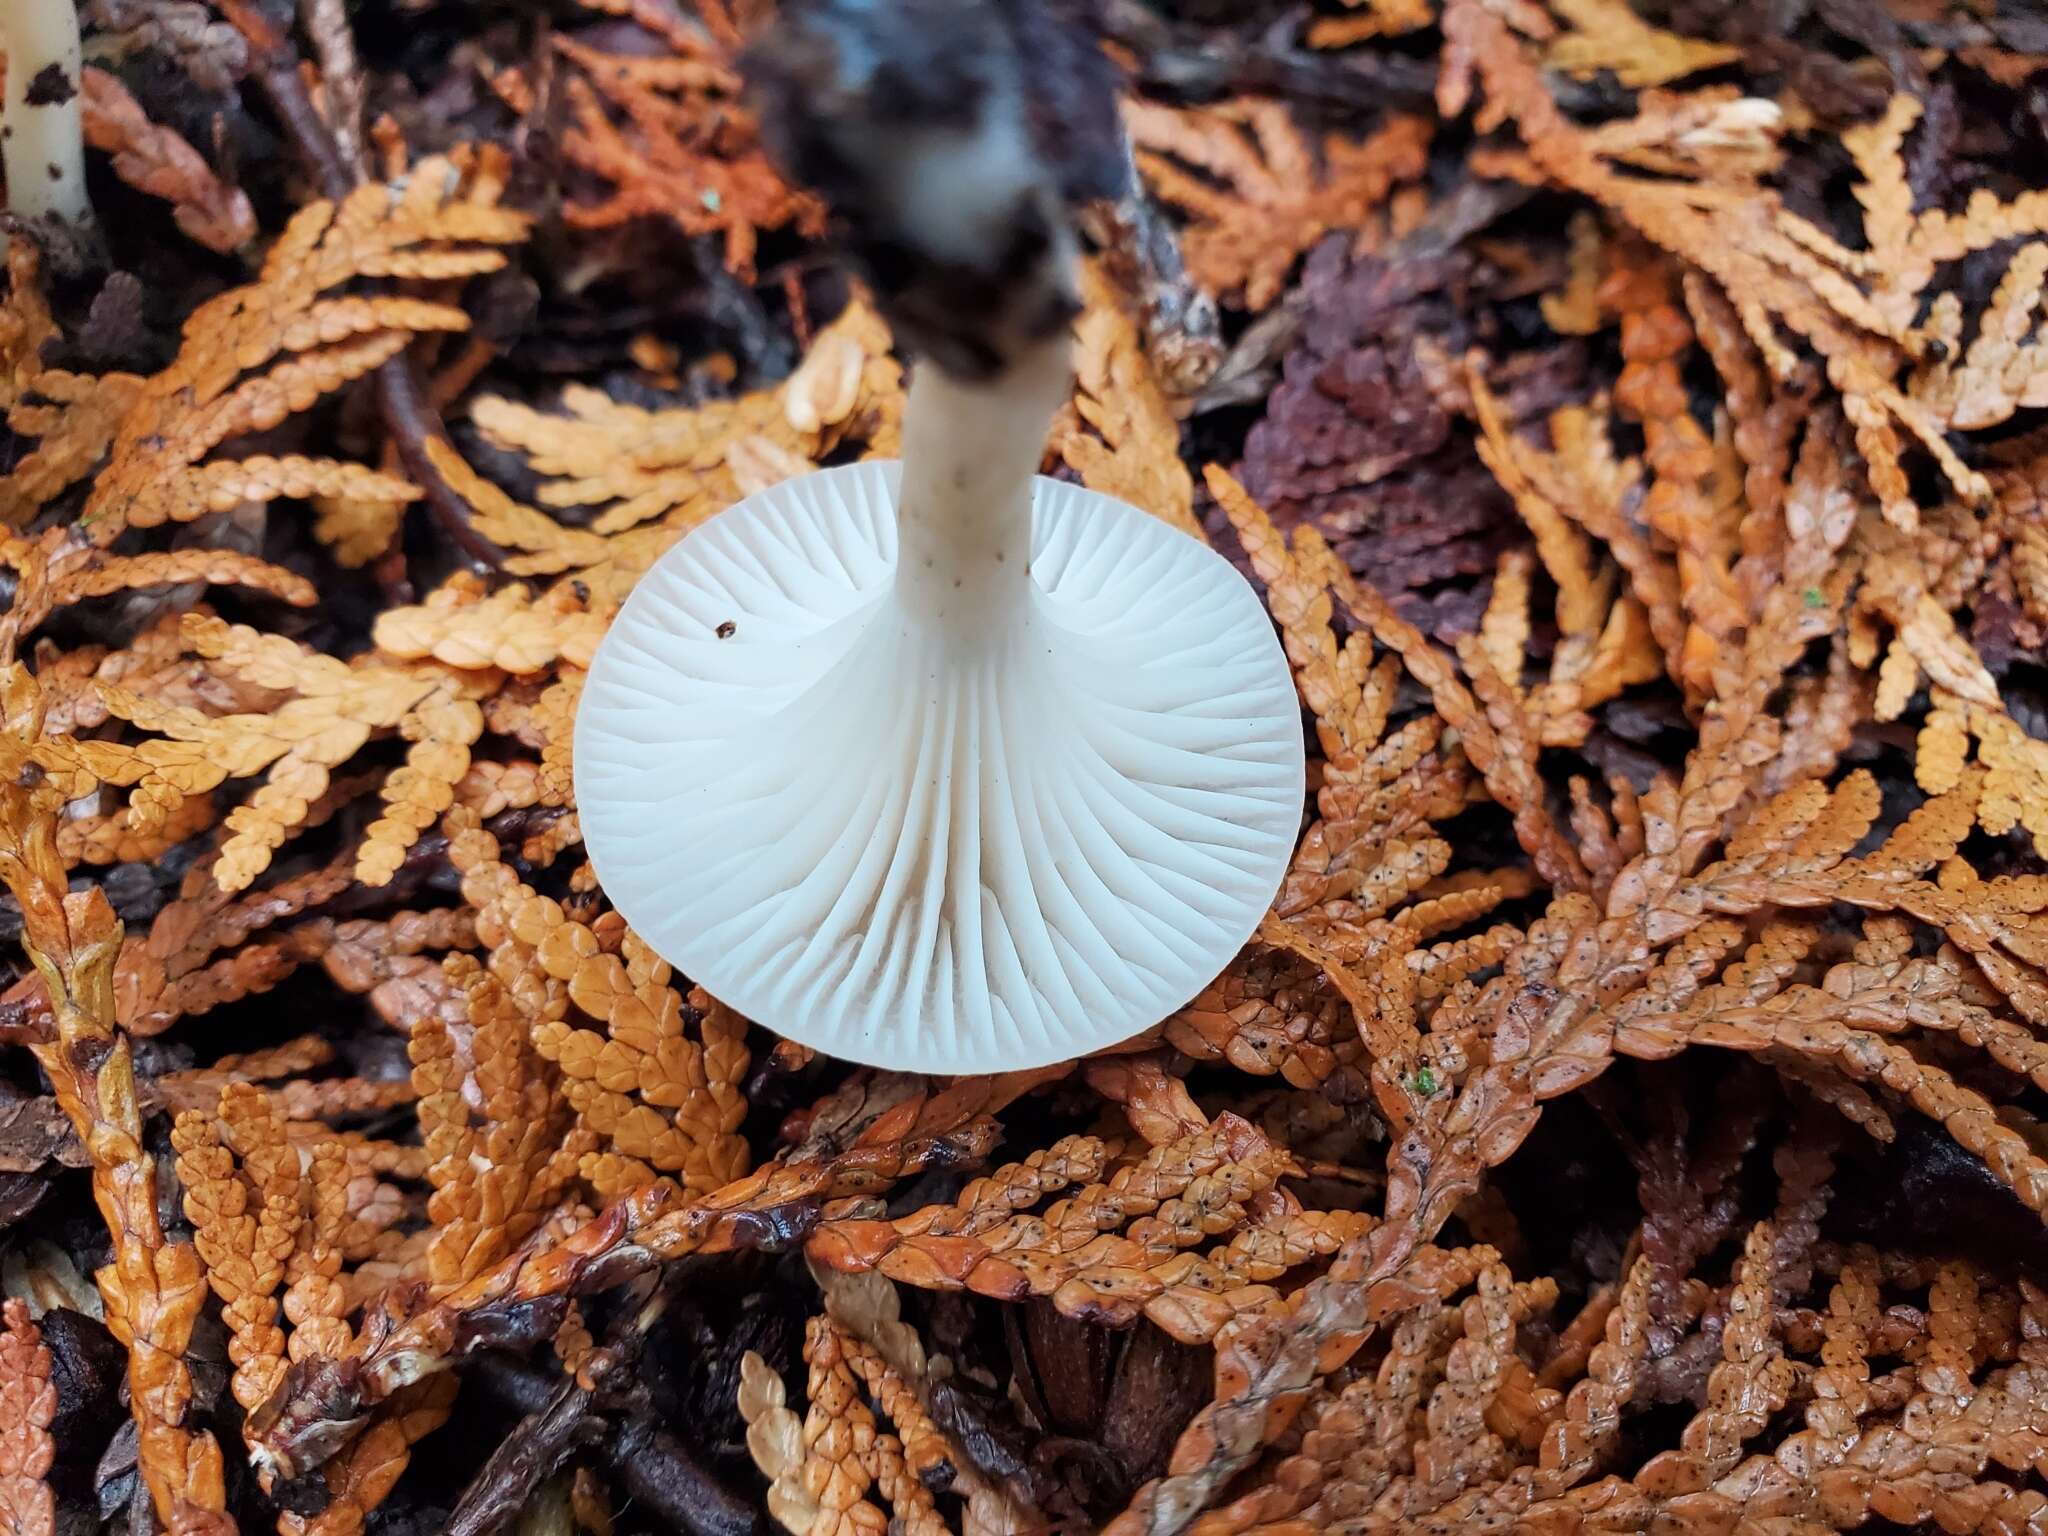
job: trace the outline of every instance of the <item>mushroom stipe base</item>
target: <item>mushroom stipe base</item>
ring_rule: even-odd
[[[901,601],[896,577],[898,464],[870,462],[806,475],[739,502],[678,542],[638,584],[595,656],[576,724],[574,767],[582,830],[600,882],[628,922],[661,955],[723,1002],[778,1033],[844,1059],[936,1074],[1011,1070],[1065,1059],[1130,1038],[1189,1001],[1250,937],[1282,881],[1300,825],[1305,750],[1296,693],[1271,622],[1249,585],[1222,557],[1132,506],[1043,476],[1033,481],[1031,557],[1009,601],[983,601],[977,624]]]

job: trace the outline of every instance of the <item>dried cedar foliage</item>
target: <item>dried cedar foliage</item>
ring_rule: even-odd
[[[1075,390],[1047,463],[1214,542],[1260,584],[1296,671],[1313,748],[1311,812],[1288,880],[1248,949],[1182,1011],[1115,1053],[1038,1072],[943,1083],[842,1068],[776,1041],[677,976],[611,913],[579,849],[568,736],[590,652],[636,578],[679,536],[749,491],[824,463],[898,452],[904,369],[877,314],[817,270],[817,205],[763,160],[732,74],[750,8],[587,0],[560,32],[439,9],[405,48],[316,3],[291,35],[250,5],[92,4],[87,102],[105,249],[16,232],[0,314],[5,679],[0,852],[21,952],[0,1005],[13,1055],[0,1131],[0,1506],[19,1531],[152,1519],[173,1531],[551,1528],[942,1532],[1789,1531],[2041,1527],[2048,1142],[2047,342],[2048,35],[2013,6],[1772,8],[1749,0],[1345,0],[1307,21],[1116,22],[1139,187],[1100,226],[1136,238],[1089,265]],[[1174,330],[1191,283],[1221,301],[1227,350]],[[323,196],[234,152],[281,134]],[[659,303],[624,278],[649,255],[696,278]]]

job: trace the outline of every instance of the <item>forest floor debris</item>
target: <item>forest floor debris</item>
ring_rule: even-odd
[[[83,0],[84,70],[26,95],[76,93],[91,219],[9,218],[0,324],[0,757],[0,980],[0,1515],[15,1529],[386,1531],[1202,1532],[2031,1530],[2048,1523],[2048,1121],[2048,26],[2021,0],[1419,0],[1077,5],[1126,79],[1131,188],[1095,208],[1076,387],[1045,464],[1211,542],[1258,584],[1294,665],[1311,746],[1311,804],[1291,873],[1251,945],[1187,1007],[1120,1049],[1033,1073],[942,1081],[847,1067],[771,1037],[671,971],[612,911],[581,851],[568,732],[592,650],[639,574],[705,517],[791,474],[899,451],[906,359],[820,246],[821,204],[777,175],[740,100],[737,52],[768,7],[707,0],[579,0],[510,9],[432,0]]]

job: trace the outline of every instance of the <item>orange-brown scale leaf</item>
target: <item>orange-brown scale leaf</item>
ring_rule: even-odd
[[[546,506],[599,506],[602,510],[588,526],[572,527],[513,499],[479,476],[443,445],[429,444],[430,455],[471,506],[478,529],[512,553],[506,567],[513,575],[571,574],[594,612],[613,612],[642,571],[684,532],[738,499],[743,490],[731,457],[739,444],[759,437],[779,452],[813,461],[846,443],[860,443],[865,457],[887,457],[899,451],[903,385],[887,328],[869,302],[859,297],[819,333],[803,360],[782,386],[688,409],[645,410],[581,385],[563,390],[560,416],[490,396],[472,402],[471,417],[495,445],[523,453],[544,477],[538,499]]]
[[[618,1284],[623,1264],[652,1264],[693,1252],[720,1253],[765,1238],[780,1214],[822,1199],[875,1191],[940,1160],[952,1166],[986,1155],[999,1131],[988,1111],[1045,1074],[1029,1074],[1006,1090],[1000,1080],[969,1080],[944,1093],[919,1092],[869,1123],[850,1145],[818,1156],[768,1164],[701,1200],[688,1201],[674,1185],[659,1181],[642,1185],[566,1236],[528,1252],[515,1254],[438,1302],[426,1306],[345,1362],[345,1337],[318,1352],[343,1366],[337,1379],[317,1393],[319,1407],[290,1394],[274,1398],[254,1456],[261,1468],[289,1476],[318,1460],[307,1441],[325,1437],[317,1426],[339,1414],[342,1423],[355,1422],[403,1386],[446,1369],[467,1347],[456,1335],[457,1320],[477,1310],[572,1294],[581,1286]]]
[[[1089,488],[1137,506],[1197,538],[1204,536],[1193,511],[1193,481],[1180,453],[1180,428],[1167,396],[1154,373],[1138,327],[1097,263],[1083,267],[1084,308],[1077,320],[1075,427],[1056,432],[1056,450]]]
[[[1692,74],[1721,67],[1740,59],[1741,51],[1732,45],[1684,36],[1647,24],[1622,0],[1549,0],[1550,7],[1569,27],[1550,39],[1545,50],[1546,65],[1587,81],[1604,71],[1611,71],[1623,86],[1633,89],[1660,86]]]
[[[1582,130],[1560,111],[1528,51],[1500,15],[1478,0],[1445,0],[1446,66],[1439,97],[1444,111],[1464,105],[1475,73],[1484,84],[1491,121],[1513,120],[1537,168],[1551,180],[1603,204],[1653,242],[1713,276],[1735,305],[1744,329],[1781,377],[1798,371],[1798,359],[1777,334],[1781,325],[1820,352],[1888,520],[1907,530],[1919,520],[1902,459],[1901,429],[1926,450],[1964,498],[1981,502],[1989,493],[1985,477],[1965,464],[1945,437],[1937,413],[1907,394],[1898,379],[1917,346],[1906,325],[1933,264],[2042,227],[2048,201],[2026,193],[2008,205],[1982,192],[1960,218],[1935,210],[1916,216],[1902,249],[1911,258],[1880,262],[1846,248],[1786,208],[1761,177],[1772,167],[1781,116],[1771,104],[1748,100],[1644,101],[1635,120]],[[1893,290],[1870,282],[1869,273],[1889,269],[1903,278]],[[1629,161],[1663,173],[1655,178],[1624,173]],[[1643,149],[1661,139],[1665,147],[1646,159]]]
[[[367,829],[356,863],[356,879],[373,888],[390,882],[419,836],[453,803],[456,784],[464,777],[471,763],[470,748],[482,734],[484,722],[477,703],[450,688],[416,706],[400,724],[400,734],[412,742],[403,765],[388,776],[380,790],[385,813]]]
[[[1137,147],[1137,163],[1159,196],[1192,214],[1195,222],[1183,238],[1188,270],[1197,281],[1219,295],[1238,298],[1249,311],[1264,310],[1277,298],[1294,261],[1328,231],[1363,227],[1395,185],[1419,177],[1427,158],[1431,126],[1422,116],[1395,116],[1361,143],[1333,133],[1314,148],[1294,126],[1284,104],[1248,98],[1205,109],[1178,109],[1130,98],[1124,105],[1125,122]]]
[[[452,955],[443,967],[464,998],[471,1032],[460,1051],[449,1027],[429,1018],[415,1026],[409,1046],[423,1138],[433,1162],[427,1173],[435,1189],[427,1208],[436,1231],[427,1255],[430,1281],[439,1290],[450,1290],[472,1279],[525,1240],[566,1193],[580,1153],[595,1144],[593,1135],[573,1132],[555,1077],[530,1046],[525,1021],[497,982],[468,955]]]
[[[1351,1028],[1346,1004],[1327,982],[1321,967],[1296,955],[1254,943],[1213,982],[1165,1023],[1165,1039],[1195,1060],[1226,1060],[1240,1071],[1256,1076],[1279,1075],[1295,1087],[1312,1087],[1326,1080],[1337,1068],[1336,1046]]]
[[[468,766],[467,747],[483,729],[474,699],[497,685],[495,674],[463,675],[425,664],[383,664],[371,657],[352,667],[284,638],[188,613],[182,630],[185,644],[238,678],[294,694],[265,714],[210,716],[188,707],[161,704],[109,687],[102,694],[113,713],[161,735],[132,748],[83,743],[78,749],[89,769],[108,782],[137,785],[130,810],[142,828],[153,826],[181,800],[205,792],[231,777],[265,775],[260,788],[225,818],[228,831],[213,875],[223,891],[245,890],[268,865],[274,850],[303,825],[330,788],[330,773],[380,731],[393,730],[418,742],[415,760],[384,784],[389,813],[366,844],[358,869],[372,879],[389,874],[419,831],[419,804],[443,805]]]
[[[22,775],[42,726],[40,698],[33,680],[18,663],[4,673],[5,732],[0,747],[6,785],[0,789],[0,873],[22,909],[25,948],[47,987],[54,1028],[33,1048],[92,1163],[94,1197],[113,1243],[112,1261],[96,1275],[108,1328],[129,1351],[128,1388],[139,1435],[139,1465],[159,1518],[174,1529],[230,1531],[221,1454],[211,1435],[186,1425],[194,1388],[183,1355],[203,1300],[206,1279],[192,1245],[167,1241],[156,1210],[156,1161],[144,1145],[130,1042],[115,1024],[113,970],[122,935],[119,924],[101,891],[71,894],[53,839],[56,795],[50,785]]]
[[[0,525],[18,527],[28,522],[37,510],[89,472],[105,452],[122,417],[142,391],[146,381],[134,374],[110,373],[96,378],[43,366],[42,350],[58,333],[40,289],[40,262],[32,242],[14,239],[5,254],[11,287],[0,309],[0,403],[10,427],[21,436],[39,439],[34,448],[15,458],[9,472],[0,478]]]
[[[535,708],[534,724],[543,737],[538,786],[539,804],[565,807],[574,803],[572,765],[573,723],[586,674],[579,670],[565,670],[543,693]]]
[[[24,1301],[9,1297],[0,1308],[0,1523],[13,1536],[55,1536],[56,1512],[53,1492],[46,1479],[55,1458],[56,1445],[49,1430],[59,1406],[52,1359]]]
[[[571,119],[561,150],[570,163],[612,185],[612,194],[600,203],[569,203],[564,216],[578,228],[607,228],[641,217],[665,217],[688,235],[722,235],[727,267],[739,278],[752,279],[759,232],[791,225],[814,237],[822,229],[823,207],[813,195],[789,187],[755,140],[752,123],[738,104],[738,78],[716,46],[671,33],[671,46],[689,51],[650,58],[603,53],[567,37],[556,37],[555,48],[572,67],[564,82]]]
[[[419,605],[388,610],[379,616],[373,633],[381,650],[394,657],[409,659],[431,658],[453,668],[480,671],[493,668],[515,674],[540,674],[562,661],[587,668],[606,625],[606,615],[589,611],[566,586],[539,595],[516,583],[487,594],[459,582],[438,589]]]
[[[445,157],[413,165],[402,188],[366,185],[341,203],[314,202],[294,217],[269,251],[257,280],[205,302],[186,319],[182,351],[168,368],[133,387],[112,437],[110,462],[94,483],[83,521],[102,545],[128,526],[149,526],[278,496],[364,496],[403,501],[417,494],[409,484],[358,466],[295,456],[201,463],[210,450],[232,435],[267,429],[389,358],[423,330],[463,328],[467,317],[451,306],[394,295],[328,297],[358,277],[448,277],[490,271],[504,263],[500,246],[524,237],[524,219],[496,206],[496,183]]]
[[[170,128],[152,123],[116,76],[90,66],[81,72],[83,130],[88,145],[111,154],[116,174],[138,190],[171,203],[176,224],[188,236],[217,253],[230,253],[253,239],[258,231],[253,210],[241,189],[223,184],[186,140]]]
[[[1681,597],[1690,623],[1680,653],[1680,681],[1698,698],[1711,691],[1714,660],[1747,621],[1730,573],[1738,542],[1734,508],[1718,505],[1708,492],[1713,453],[1707,435],[1691,413],[1680,369],[1694,339],[1691,325],[1677,303],[1669,264],[1647,251],[1615,243],[1608,246],[1611,269],[1601,288],[1604,303],[1620,315],[1623,368],[1615,389],[1615,403],[1641,426],[1651,482],[1641,510],[1642,519],[1675,550]]]
[[[1152,1149],[1142,1159],[1056,1203],[1041,1217],[1001,1213],[987,1226],[962,1209],[942,1237],[921,1217],[910,1218],[908,1227],[864,1220],[829,1224],[812,1237],[808,1252],[818,1263],[849,1271],[873,1269],[903,1283],[938,1289],[963,1289],[1009,1301],[1044,1295],[1069,1315],[1125,1321],[1142,1313],[1194,1340],[1211,1335],[1235,1310],[1206,1277],[1206,1266],[1182,1253],[1210,1232],[1236,1225],[1235,1209],[1270,1187],[1290,1161],[1247,1122],[1226,1113],[1213,1126]],[[1014,1182],[975,1191],[980,1200],[1025,1186]],[[1108,1235],[1136,1216],[1123,1237]]]
[[[97,815],[67,817],[58,827],[58,849],[68,866],[156,861],[176,846],[209,830],[217,820],[216,808],[205,798],[182,800],[152,832],[137,832],[131,812],[125,807]]]

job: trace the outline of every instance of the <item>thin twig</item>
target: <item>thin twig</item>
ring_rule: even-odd
[[[1192,102],[1245,94],[1277,96],[1309,105],[1347,110],[1425,109],[1433,99],[1436,72],[1433,64],[1392,54],[1361,51],[1327,54],[1299,47],[1296,41],[1307,18],[1306,8],[1294,9],[1254,34],[1178,26],[1138,0],[1109,0],[1103,20],[1103,33],[1136,56],[1138,82],[1149,92]]]
[[[598,1411],[595,1397],[566,1376],[555,1376],[495,1353],[479,1360],[473,1376],[485,1391],[525,1415],[492,1461],[476,1476],[446,1529],[475,1536],[495,1528],[509,1504],[504,1493],[528,1493],[579,1447],[589,1445],[636,1502],[658,1514],[667,1526],[698,1536],[757,1536],[765,1529],[755,1505],[724,1484],[675,1438],[655,1425],[645,1410],[628,1416],[623,1427]],[[498,1489],[493,1477],[509,1486]]]
[[[440,415],[427,400],[412,362],[402,356],[387,361],[375,374],[378,403],[408,476],[423,488],[427,505],[438,526],[472,562],[491,572],[503,568],[504,552],[472,527],[469,507],[428,458],[425,448],[428,438],[447,438]]]

